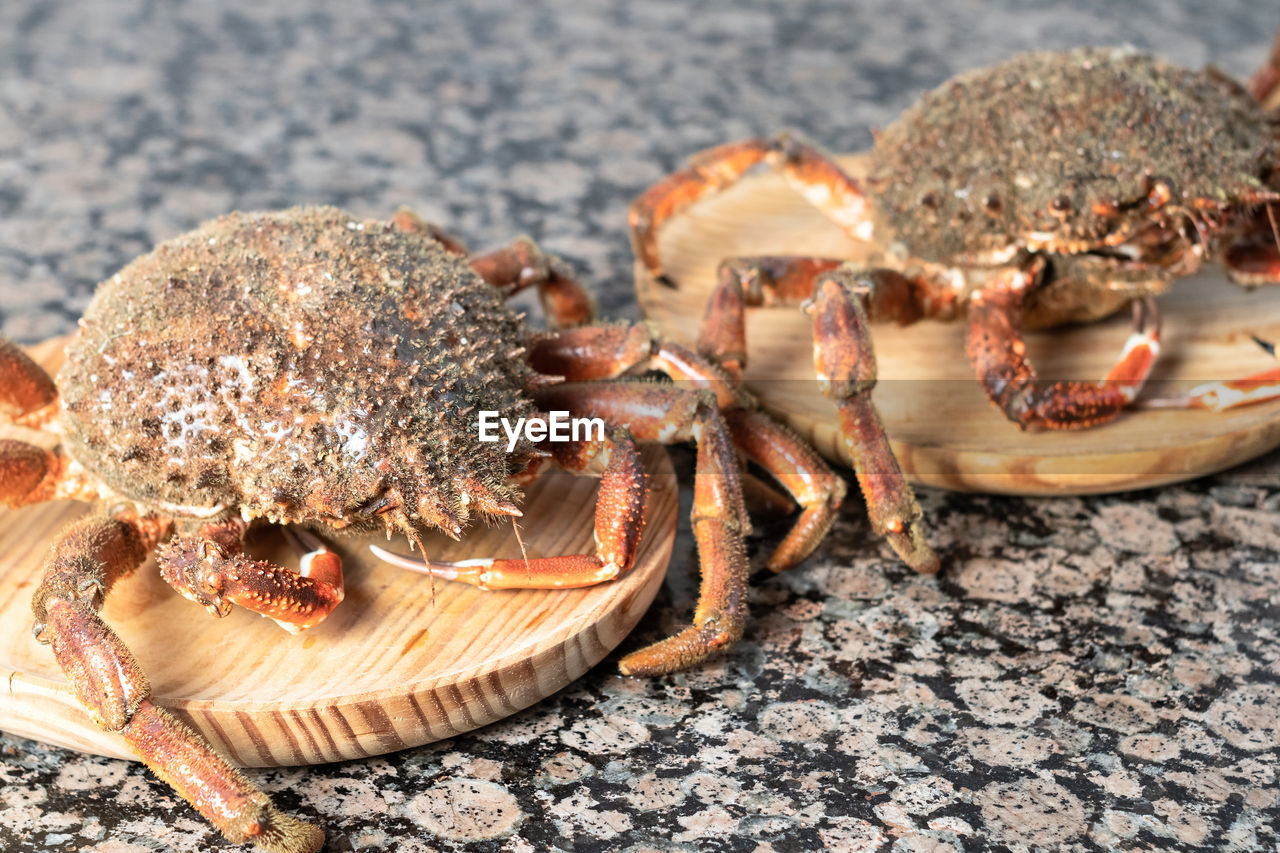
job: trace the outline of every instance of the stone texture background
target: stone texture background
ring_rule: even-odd
[[[855,505],[806,565],[755,589],[748,637],[725,659],[667,680],[626,680],[607,661],[566,691],[506,721],[453,741],[369,761],[253,774],[289,809],[322,819],[331,850],[718,850],[1075,848],[1275,850],[1280,843],[1280,644],[1280,455],[1221,476],[1158,491],[1089,499],[1029,500],[923,493],[946,572],[940,579],[909,577],[874,540]],[[858,149],[922,90],[956,72],[1025,49],[1129,41],[1191,66],[1212,62],[1243,76],[1260,61],[1280,18],[1272,2],[918,2],[517,2],[292,2],[164,3],[145,0],[42,2],[0,4],[0,333],[26,342],[69,331],[96,283],[156,242],[228,210],[324,201],[377,217],[405,202],[483,247],[526,231],[579,266],[611,313],[633,316],[624,206],[639,191],[700,147],[791,126],[836,150]],[[221,839],[137,764],[91,758],[0,735],[0,849],[120,851],[221,849]],[[667,632],[692,609],[694,552],[687,530],[678,541],[668,586],[624,651]]]

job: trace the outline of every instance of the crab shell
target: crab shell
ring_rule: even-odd
[[[529,460],[527,443],[508,456],[503,446],[478,442],[474,413],[485,408],[513,418],[536,413],[525,391],[538,376],[521,356],[530,331],[468,264],[428,237],[396,230],[386,223],[357,220],[341,210],[319,206],[272,213],[227,215],[157,247],[99,286],[57,380],[64,402],[61,425],[70,455],[118,495],[175,516],[210,517],[229,509],[279,522],[321,522],[338,528],[380,512],[454,532],[480,495],[488,505],[515,496],[505,480]]]
[[[878,219],[911,258],[952,267],[1002,265],[1026,250],[1064,256],[1098,253],[1123,260],[1176,262],[1188,251],[1200,252],[1197,240],[1179,232],[1193,213],[1197,231],[1212,230],[1275,195],[1265,181],[1280,158],[1274,131],[1260,107],[1239,85],[1214,70],[1192,72],[1130,48],[1085,48],[1066,52],[1028,52],[996,66],[961,74],[924,96],[876,138],[868,180]]]

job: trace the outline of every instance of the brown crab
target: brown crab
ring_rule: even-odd
[[[867,263],[788,255],[724,260],[703,320],[697,350],[739,376],[746,358],[744,306],[802,304],[813,314],[817,372],[827,394],[837,401],[843,437],[875,518],[881,484],[901,480],[869,398],[876,376],[868,319],[910,323],[922,318],[952,319],[967,311],[969,359],[990,400],[1021,427],[1080,428],[1105,422],[1135,401],[1159,351],[1159,321],[1153,297],[1208,258],[1220,258],[1233,281],[1248,286],[1280,281],[1280,237],[1272,205],[1280,199],[1280,132],[1274,112],[1280,99],[1280,45],[1278,38],[1269,61],[1245,89],[1215,70],[1187,71],[1130,48],[1091,48],[1020,55],[994,67],[963,73],[927,94],[876,137],[865,182],[850,178],[826,155],[787,134],[772,140],[754,139],[710,149],[636,199],[631,208],[632,241],[638,260],[657,281],[668,284],[657,248],[657,228],[698,199],[731,185],[758,163],[767,163],[848,234],[871,247]],[[1133,302],[1136,326],[1116,365],[1101,382],[1038,382],[1023,342],[1022,329],[1099,319]],[[1146,403],[1218,408],[1280,396],[1280,370],[1242,380],[1206,384],[1179,398]],[[910,491],[895,488],[890,506],[910,505]],[[832,378],[833,370],[857,378],[851,383]]]
[[[551,459],[568,470],[602,476],[596,512],[597,553],[526,559],[485,559],[424,565],[431,574],[491,588],[588,586],[629,569],[639,537],[646,488],[634,441],[697,442],[693,523],[704,583],[691,627],[621,660],[624,672],[653,675],[691,665],[741,636],[746,599],[745,516],[735,447],[777,475],[806,509],[772,559],[787,566],[807,556],[824,534],[843,495],[844,485],[806,445],[743,402],[733,382],[709,360],[654,337],[646,325],[578,325],[590,319],[592,302],[557,260],[543,256],[529,240],[470,259],[459,242],[403,210],[390,222],[360,221],[334,208],[228,215],[158,247],[102,284],[82,320],[56,384],[14,345],[0,341],[0,410],[62,438],[54,452],[12,440],[0,441],[0,504],[12,507],[58,498],[97,500],[105,507],[60,534],[33,600],[36,638],[50,644],[77,697],[101,727],[119,733],[142,759],[235,842],[250,840],[271,851],[315,851],[324,840],[320,829],[284,814],[197,734],[150,700],[146,676],[98,611],[115,583],[154,553],[163,578],[181,593],[219,616],[238,604],[298,631],[322,621],[343,599],[342,563],[307,527],[323,530],[374,525],[409,535],[437,527],[457,538],[469,521],[518,516],[519,487]],[[503,445],[479,441],[476,414],[485,409],[513,419],[562,410],[611,423],[608,433],[578,442]],[[300,527],[301,573],[252,559],[241,550],[246,527],[257,519]],[[506,296],[535,286],[558,330],[536,332],[503,304]],[[646,370],[685,380],[685,387],[617,379]]]

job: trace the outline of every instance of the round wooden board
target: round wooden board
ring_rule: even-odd
[[[485,592],[461,583],[435,581],[373,559],[365,546],[384,537],[332,537],[346,568],[346,599],[323,624],[292,636],[270,621],[238,608],[225,619],[214,619],[167,587],[151,562],[116,587],[103,612],[148,672],[155,696],[243,766],[311,764],[374,755],[450,737],[507,716],[562,688],[603,658],[634,627],[659,588],[673,548],[678,500],[675,474],[664,449],[648,445],[641,451],[651,478],[645,530],[634,569],[617,581],[582,590]],[[8,686],[0,696],[0,729],[65,747],[115,757],[134,758],[120,738],[98,730],[74,699],[48,648],[32,640],[30,599],[54,533],[89,510],[87,505],[63,501],[0,512],[0,672]],[[596,480],[553,471],[528,489],[521,528],[529,556],[592,552]],[[446,560],[521,554],[510,525],[469,529],[459,544],[437,533],[424,539],[428,554]],[[266,533],[249,550],[287,563],[295,561],[278,534]],[[61,346],[46,343],[32,352],[48,368],[61,361]],[[402,538],[388,547],[407,552]]]
[[[1189,479],[1229,467],[1280,446],[1280,401],[1225,412],[1137,409],[1100,428],[1077,431],[1019,430],[987,401],[964,355],[965,323],[925,321],[912,325],[878,324],[873,331],[880,378],[874,396],[905,474],[916,483],[953,489],[1018,494],[1077,494],[1127,490]],[[694,340],[722,258],[781,253],[859,259],[862,249],[775,174],[752,175],[718,195],[699,202],[664,225],[659,234],[660,257],[679,288],[658,286],[641,266],[636,267],[638,300],[645,315],[664,333],[684,342]],[[1280,340],[1280,286],[1248,292],[1229,283],[1219,267],[1211,266],[1198,275],[1177,281],[1161,301],[1163,351],[1145,396],[1171,395],[1206,380],[1241,378],[1275,366],[1248,336]],[[849,466],[830,401],[821,394],[813,375],[811,322],[795,308],[749,308],[747,319],[747,384],[767,408],[809,439],[827,457]],[[1027,335],[1029,352],[1044,379],[1099,379],[1112,367],[1131,326],[1128,311],[1100,323]],[[865,154],[837,158],[855,177],[865,171]]]

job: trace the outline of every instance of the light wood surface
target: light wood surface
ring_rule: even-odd
[[[297,635],[287,634],[270,621],[240,609],[218,620],[170,590],[150,561],[113,591],[103,612],[148,672],[156,700],[175,711],[240,764],[248,766],[309,764],[374,755],[449,737],[507,716],[562,688],[599,661],[633,628],[659,588],[673,547],[678,499],[675,475],[665,450],[649,445],[641,451],[651,478],[645,531],[634,570],[618,580],[584,590],[484,592],[464,584],[438,581],[373,560],[365,545],[384,538],[335,537],[330,540],[345,560],[346,600],[322,625]],[[63,501],[0,512],[0,676],[8,686],[0,695],[0,729],[62,746],[105,755],[132,758],[121,740],[98,729],[75,701],[49,649],[32,640],[30,600],[53,535],[89,507]],[[529,556],[592,552],[596,480],[553,471],[528,489],[521,529]],[[439,534],[425,537],[428,554],[443,560],[521,553],[510,526],[479,527],[456,543]],[[269,532],[249,549],[292,565],[281,536]],[[47,345],[32,351],[46,366],[60,361],[60,347]],[[406,552],[402,539],[388,546]]]
[[[1023,494],[1095,493],[1144,487],[1196,477],[1240,463],[1280,445],[1280,402],[1221,412],[1137,409],[1102,427],[1079,431],[1020,431],[987,401],[964,355],[965,323],[925,321],[913,325],[877,324],[873,330],[880,380],[874,396],[905,472],[913,482],[952,489]],[[703,200],[667,223],[659,233],[660,256],[679,289],[658,286],[637,264],[637,295],[645,316],[667,335],[693,342],[721,259],[737,255],[791,254],[858,259],[861,248],[774,174],[751,175],[722,194]],[[1208,265],[1199,275],[1177,281],[1161,300],[1164,351],[1148,385],[1147,395],[1170,395],[1206,380],[1241,378],[1276,366],[1249,338],[1250,334],[1280,340],[1280,286],[1248,292],[1229,283],[1218,265]],[[829,458],[848,465],[830,402],[821,394],[813,377],[811,323],[797,308],[748,308],[748,385],[767,409],[789,423]],[[1104,322],[1028,335],[1029,353],[1045,379],[1100,379],[1113,364],[1131,326],[1128,311]],[[839,162],[855,175],[864,171],[864,155],[845,155]]]

